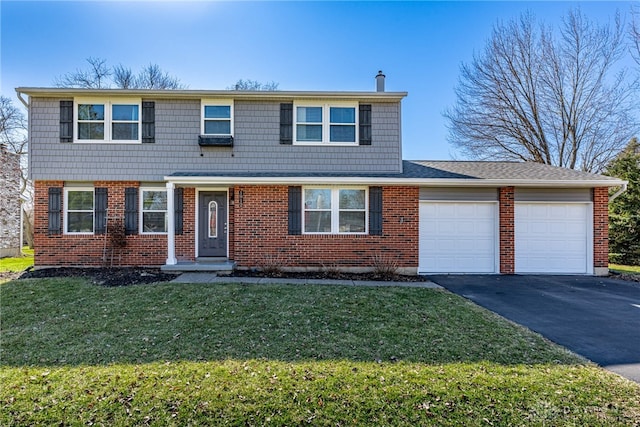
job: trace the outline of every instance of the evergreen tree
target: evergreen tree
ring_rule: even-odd
[[[606,174],[629,181],[627,191],[618,196],[609,206],[609,250],[611,254],[611,261],[618,263],[632,265],[640,265],[640,145],[637,138],[633,138],[619,156],[609,163]]]

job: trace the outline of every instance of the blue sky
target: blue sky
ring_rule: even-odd
[[[528,9],[546,23],[556,25],[569,8],[579,5],[591,19],[603,22],[612,21],[616,10],[627,16],[632,2],[398,2],[220,2],[208,1],[186,2],[114,2],[4,1],[0,2],[1,29],[0,61],[0,92],[16,101],[14,88],[19,86],[52,87],[56,76],[87,66],[86,57],[104,58],[112,65],[123,64],[135,70],[154,62],[192,89],[225,89],[240,78],[278,82],[281,90],[375,90],[375,76],[378,70],[384,70],[387,91],[407,91],[410,95],[403,101],[403,142],[405,159],[443,159],[460,158],[447,142],[447,123],[441,113],[455,102],[454,88],[458,78],[460,65],[471,60],[473,53],[482,50],[497,20],[509,21]]]

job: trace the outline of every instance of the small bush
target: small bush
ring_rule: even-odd
[[[276,277],[280,277],[282,274],[282,266],[284,263],[284,257],[280,254],[264,254],[259,266],[260,270],[265,274],[269,276]]]
[[[379,253],[372,256],[372,265],[374,269],[374,274],[381,277],[386,278],[397,276],[397,273],[399,266],[398,256],[392,256],[380,253]]]

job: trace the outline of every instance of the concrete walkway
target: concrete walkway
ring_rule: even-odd
[[[441,289],[441,286],[429,281],[421,282],[381,281],[338,280],[322,279],[302,279],[280,278],[240,277],[217,276],[215,273],[192,272],[188,272],[182,274],[170,282],[175,283],[202,283],[221,284],[225,283],[248,284],[284,284],[307,285],[332,285],[355,286],[378,287],[401,287],[422,288]]]

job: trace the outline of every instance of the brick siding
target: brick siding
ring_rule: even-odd
[[[503,187],[499,189],[499,230],[500,252],[500,273],[505,274],[514,274],[515,270],[515,228],[514,224],[515,218],[515,212],[514,197],[515,191],[514,187]]]
[[[274,263],[284,267],[320,269],[338,267],[361,268],[371,267],[373,256],[382,255],[398,261],[399,268],[418,268],[418,187],[383,187],[383,236],[363,235],[288,235],[288,186],[254,186],[236,186],[234,190],[235,210],[233,231],[234,235],[234,244],[233,257],[237,264],[244,267],[258,267]]]
[[[593,189],[593,242],[594,268],[608,268],[608,240],[609,236],[608,223],[608,187],[597,187]]]
[[[48,234],[48,188],[53,187],[63,188],[64,183],[60,181],[36,181],[34,203],[35,227],[34,233],[35,245],[35,267],[50,266],[155,266],[165,265],[167,254],[167,235],[145,235],[139,234],[126,236],[126,247],[113,250],[109,240],[109,235],[82,235]],[[123,227],[125,195],[125,187],[139,187],[139,182],[131,181],[94,181],[93,187],[106,187],[108,191],[108,215],[107,230],[113,230],[117,227]],[[195,189],[184,189],[184,233],[176,237],[176,257],[180,260],[194,260],[194,223],[185,219],[194,217],[195,197]],[[61,222],[65,217],[61,215]]]
[[[284,267],[301,269],[344,268],[369,268],[373,266],[373,258],[380,255],[397,261],[400,268],[416,269],[418,265],[419,215],[419,188],[408,186],[383,186],[383,232],[382,236],[364,235],[288,235],[288,185],[244,185],[231,188],[228,223],[229,257],[241,268],[263,267],[274,264]],[[126,237],[126,246],[114,253],[112,262],[110,247],[104,235],[48,235],[48,187],[63,187],[63,181],[35,181],[35,224],[36,266],[44,266],[159,265],[165,264],[167,253],[166,235],[132,235]],[[499,188],[499,210],[500,274],[513,274],[515,270],[514,186]],[[594,268],[608,267],[608,190],[605,186],[593,189]],[[194,261],[196,240],[195,218],[196,192],[194,188],[184,188],[183,234],[175,236],[176,258],[180,261]],[[139,187],[139,183],[132,181],[95,181],[94,187],[108,187],[109,230],[120,225],[124,216],[124,193],[126,187]]]

